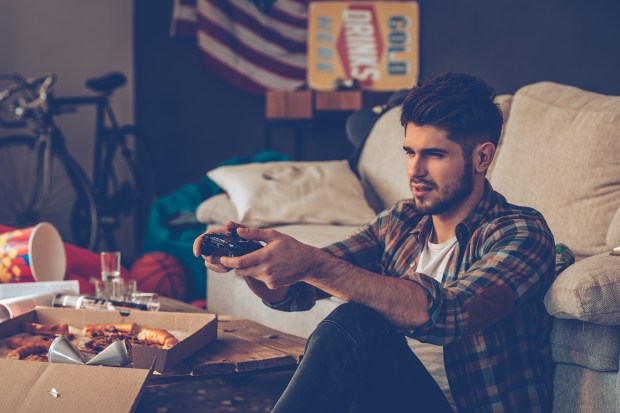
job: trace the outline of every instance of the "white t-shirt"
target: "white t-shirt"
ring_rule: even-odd
[[[456,236],[442,243],[438,244],[432,243],[429,238],[420,255],[416,271],[432,277],[441,283],[443,279],[443,275],[449,259],[457,244],[457,240]],[[438,362],[435,367],[436,370],[433,375],[438,380],[442,380],[438,377],[446,378],[446,373],[443,361],[443,354],[440,353]],[[452,400],[451,394],[447,394],[448,400]]]
[[[427,243],[423,248],[418,261],[416,272],[430,276],[440,282],[442,282],[445,269],[454,249],[457,244],[457,238],[455,236],[444,242],[439,244],[432,243],[429,236]]]

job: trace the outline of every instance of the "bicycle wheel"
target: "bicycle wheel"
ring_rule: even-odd
[[[41,184],[37,178],[36,167],[40,157],[37,151],[37,136],[17,135],[0,138],[0,201],[0,224],[22,228],[31,226],[43,221],[51,222],[59,231],[64,242],[90,249],[94,248],[97,232],[97,212],[93,196],[85,173],[75,160],[64,149],[52,148],[50,167],[51,176],[49,194],[40,207],[33,207],[32,197],[41,195]]]

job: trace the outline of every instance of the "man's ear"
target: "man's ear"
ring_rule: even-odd
[[[486,172],[490,166],[495,154],[496,149],[495,145],[490,142],[485,142],[476,146],[473,152],[473,164],[474,168],[477,173],[486,173]]]

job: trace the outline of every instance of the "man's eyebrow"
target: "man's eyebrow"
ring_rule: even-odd
[[[419,151],[422,154],[427,154],[431,153],[435,154],[439,153],[443,154],[447,154],[448,152],[447,150],[440,148],[430,147],[432,148],[425,148]],[[415,152],[412,148],[405,146],[403,146],[403,150],[406,152]]]

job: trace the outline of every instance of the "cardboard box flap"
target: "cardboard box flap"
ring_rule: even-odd
[[[139,369],[105,367],[33,362],[0,359],[0,400],[2,400],[2,411],[21,412],[66,412],[80,410],[91,413],[132,412],[136,407],[144,386],[152,371]],[[58,391],[58,398],[49,394],[53,387]]]
[[[56,323],[61,321],[77,327],[81,327],[88,324],[134,322],[140,325],[147,326],[153,326],[153,320],[157,319],[157,328],[163,328],[169,330],[183,330],[192,333],[200,329],[209,321],[218,317],[214,314],[208,313],[186,313],[164,312],[132,311],[127,313],[118,311],[84,310],[84,309],[79,310],[68,308],[60,308],[36,307],[36,322],[41,323]]]

